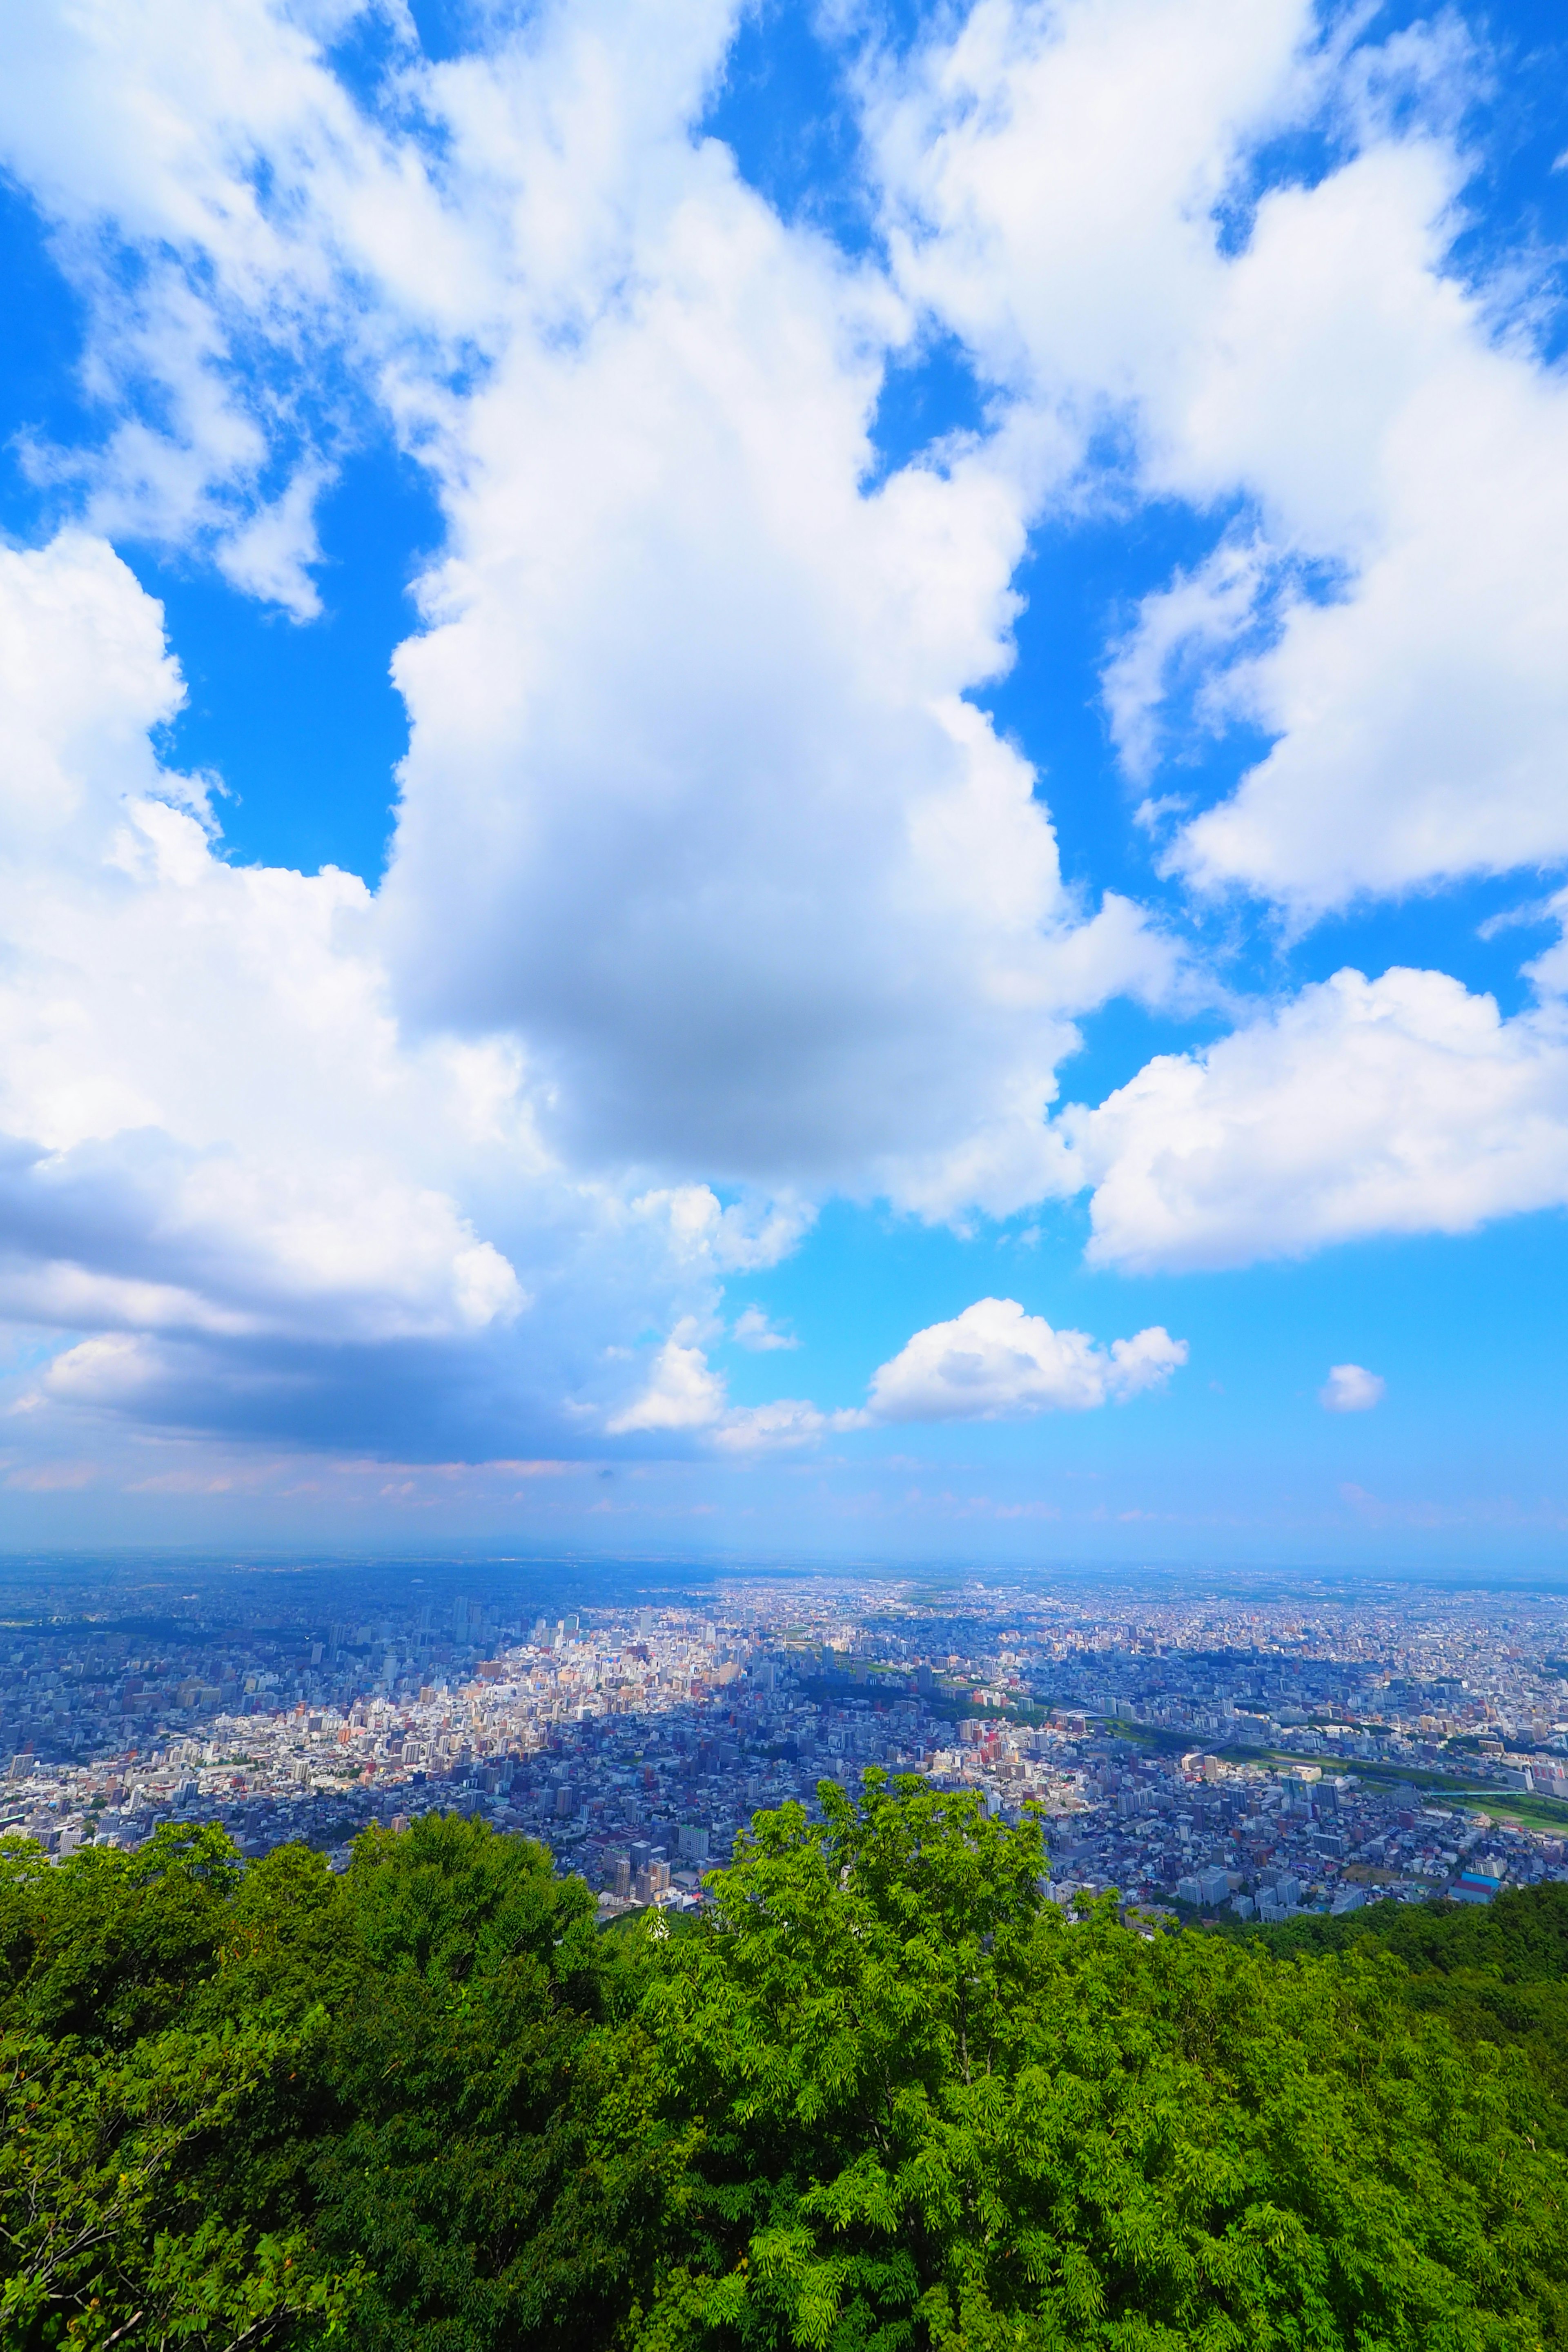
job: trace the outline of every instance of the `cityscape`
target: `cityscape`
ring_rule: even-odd
[[[37,0],[0,26],[0,2352],[1568,2352],[1568,1449],[1563,1443],[1568,1072],[1568,12],[1538,0],[910,0],[869,7],[715,0]]]
[[[706,1873],[727,1862],[753,1813],[793,1801],[818,1810],[826,1781],[856,1790],[868,1767],[973,1793],[994,1818],[1039,1811],[1049,1853],[1048,1893],[1066,1906],[1115,1890],[1131,1917],[1342,1916],[1379,1898],[1487,1903],[1504,1887],[1568,1875],[1568,1601],[1401,1585],[1311,1591],[1160,1580],[993,1580],[753,1570],[680,1578],[656,1566],[563,1570],[552,1607],[548,1566],[474,1562],[458,1569],[100,1572],[11,1583],[0,1631],[0,1835],[34,1840],[58,1860],[91,1843],[134,1849],[163,1822],[220,1822],[247,1858],[301,1839],[348,1868],[358,1832],[455,1810],[547,1845],[559,1873],[585,1878],[605,1919],[643,1905],[700,1909]]]

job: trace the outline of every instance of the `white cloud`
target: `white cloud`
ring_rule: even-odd
[[[215,848],[200,785],[161,769],[147,733],[179,706],[183,688],[164,646],[160,609],[102,542],[71,532],[36,552],[0,550],[0,684],[8,715],[0,882],[0,1312],[47,1329],[100,1334],[118,1373],[82,1381],[68,1367],[44,1394],[101,1402],[148,1390],[149,1365],[184,1364],[181,1412],[201,1418],[201,1349],[257,1361],[279,1346],[325,1350],[473,1343],[504,1331],[530,1305],[505,1244],[483,1228],[491,1191],[510,1194],[513,1244],[552,1220],[560,1244],[597,1227],[614,1260],[613,1213],[550,1173],[531,1126],[512,1049],[402,1038],[371,928],[371,897],[354,877],[226,866]],[[651,1267],[674,1265],[668,1240],[656,1235],[640,1252]]]
[[[1033,400],[1059,404],[1083,425],[1104,401],[1137,401],[1173,362],[1210,300],[1217,273],[1214,215],[1237,164],[1261,132],[1298,114],[1312,89],[1301,58],[1316,30],[1309,0],[982,0],[952,30],[943,17],[904,72],[887,75],[873,93],[868,118],[899,281],[965,339],[992,379]]]
[[[1270,420],[1279,440],[1257,453],[1252,471],[1279,548],[1320,548],[1346,569],[1343,587],[1330,599],[1288,598],[1273,645],[1232,665],[1224,684],[1230,709],[1279,740],[1229,800],[1190,824],[1176,853],[1182,869],[1203,887],[1238,884],[1310,915],[1368,893],[1391,896],[1462,876],[1560,863],[1568,857],[1568,684],[1558,652],[1568,626],[1568,390],[1524,348],[1498,344],[1482,306],[1439,276],[1451,176],[1415,157],[1387,156],[1356,166],[1331,191],[1269,199],[1250,252],[1237,268],[1205,396],[1205,443],[1233,447],[1242,416]],[[1289,476],[1299,461],[1284,446],[1301,412],[1306,383],[1354,380],[1369,411],[1364,451],[1340,432],[1322,452],[1344,469],[1345,515]],[[1294,315],[1281,320],[1279,289],[1295,289]]]
[[[90,454],[44,445],[28,453],[40,478],[79,484],[92,529],[209,551],[235,583],[306,619],[319,608],[307,571],[317,556],[311,506],[350,436],[360,375],[390,388],[412,342],[440,369],[464,338],[470,354],[492,296],[491,221],[462,218],[444,199],[419,144],[395,119],[413,92],[393,77],[392,120],[381,121],[354,103],[323,52],[359,7],[300,9],[265,0],[237,0],[216,11],[195,0],[83,0],[0,16],[0,155],[50,222],[57,256],[87,301],[83,386],[110,425]],[[386,31],[411,39],[409,20],[392,9]]]
[[[1138,492],[1251,514],[1252,543],[1150,598],[1107,678],[1111,719],[1134,778],[1149,781],[1172,688],[1205,729],[1239,719],[1278,740],[1223,804],[1191,818],[1173,848],[1173,868],[1203,890],[1238,887],[1280,902],[1300,920],[1359,898],[1568,859],[1568,679],[1559,654],[1568,619],[1568,386],[1531,349],[1518,273],[1468,291],[1447,268],[1468,163],[1451,129],[1483,71],[1454,19],[1356,47],[1357,17],[1325,22],[1306,0],[984,0],[879,84],[871,115],[900,286],[953,329],[1025,412],[1053,415],[1080,435],[1114,418]],[[1332,160],[1313,184],[1276,186],[1250,204],[1247,160],[1275,131],[1312,124]]]
[[[725,1389],[722,1378],[709,1368],[704,1351],[696,1343],[693,1327],[683,1323],[658,1351],[647,1386],[637,1398],[605,1423],[611,1435],[649,1432],[682,1432],[707,1428],[719,1420],[724,1409]]]
[[[1187,1360],[1187,1345],[1154,1326],[1105,1348],[1081,1331],[1058,1330],[1013,1301],[986,1297],[952,1320],[926,1328],[872,1376],[866,1407],[826,1412],[807,1400],[784,1399],[759,1407],[732,1407],[723,1378],[710,1368],[694,1321],[682,1322],[656,1353],[643,1391],[605,1423],[611,1435],[658,1431],[686,1433],[723,1452],[750,1453],[814,1444],[826,1434],[888,1423],[1024,1417],[1044,1411],[1088,1411],[1160,1386]]]
[[[313,618],[321,613],[321,599],[309,572],[321,560],[313,515],[317,500],[328,476],[320,464],[301,464],[284,490],[269,503],[260,506],[241,526],[229,532],[216,553],[219,569],[235,586],[262,600],[277,604],[300,621]]]
[[[569,343],[518,339],[462,420],[462,483],[448,495],[454,551],[424,590],[433,625],[396,659],[413,724],[395,845],[381,903],[404,998],[427,1021],[526,1035],[555,1090],[547,1132],[572,1160],[649,1162],[676,1180],[881,1193],[933,1216],[1022,1205],[1051,1178],[1043,1118],[1076,1013],[1123,988],[1160,993],[1174,958],[1124,901],[1095,913],[1063,885],[1053,831],[1028,766],[960,695],[1008,661],[1009,575],[1024,547],[1016,496],[986,457],[862,491],[879,364],[867,292],[822,250],[785,233],[714,150],[701,151],[673,209],[648,221],[636,257],[640,295]]]
[[[610,1415],[605,1425],[610,1436],[654,1433],[697,1436],[721,1451],[744,1454],[814,1443],[828,1428],[855,1425],[858,1415],[827,1415],[805,1400],[781,1400],[758,1407],[731,1407],[725,1379],[709,1366],[696,1318],[684,1318],[655,1354],[646,1385],[633,1401]]]
[[[1386,1384],[1383,1378],[1356,1364],[1347,1363],[1331,1367],[1326,1383],[1320,1392],[1320,1402],[1325,1410],[1338,1413],[1364,1412],[1376,1406],[1384,1396]]]
[[[1145,782],[1155,770],[1160,748],[1159,711],[1182,668],[1200,681],[1200,703],[1213,713],[1217,697],[1215,682],[1204,679],[1203,662],[1216,648],[1229,649],[1242,627],[1253,618],[1263,585],[1257,545],[1226,542],[1192,574],[1181,574],[1170,588],[1142,600],[1136,625],[1118,646],[1105,670],[1103,683],[1107,712],[1122,766],[1134,782]]]
[[[1080,1331],[1057,1328],[1012,1300],[985,1297],[952,1319],[920,1330],[872,1379],[866,1418],[881,1423],[1005,1418],[1047,1411],[1086,1411],[1162,1384],[1187,1358],[1187,1345],[1154,1326],[1105,1348]]]
[[[109,545],[79,532],[67,531],[40,551],[0,548],[0,689],[5,718],[5,756],[0,769],[5,837],[14,857],[53,856],[85,817],[100,840],[102,814],[127,800],[190,791],[161,771],[149,740],[150,730],[172,718],[185,699],[183,680],[164,644],[161,607],[146,597]]]
[[[1568,1025],[1555,999],[1503,1021],[1494,1002],[1439,972],[1396,969],[1373,981],[1346,969],[1197,1053],[1159,1056],[1095,1109],[1071,1106],[1058,1122],[1092,1192],[1090,1261],[1131,1269],[1232,1266],[1378,1234],[1468,1231],[1494,1216],[1568,1202]]]
[[[731,1335],[734,1342],[752,1351],[762,1352],[794,1349],[801,1345],[798,1338],[776,1328],[772,1325],[764,1310],[753,1304],[745,1307],[734,1322]]]
[[[132,4],[50,16],[37,40],[12,37],[0,139],[53,216],[111,352],[163,387],[168,430],[130,415],[89,486],[103,524],[210,542],[230,577],[303,614],[311,607],[312,496],[330,466],[345,375],[385,404],[442,490],[449,547],[421,593],[430,625],[396,664],[413,722],[391,872],[377,907],[401,1005],[426,1024],[525,1037],[552,1144],[576,1166],[640,1162],[664,1184],[883,1192],[931,1217],[1016,1208],[1054,1180],[1043,1116],[1078,1013],[1125,988],[1158,995],[1172,982],[1173,954],[1124,899],[1098,909],[1066,887],[1033,772],[963,696],[1005,667],[1029,502],[1076,445],[1033,424],[863,490],[882,367],[912,322],[885,279],[775,218],[716,143],[689,136],[732,30],[729,5],[552,7],[443,66],[404,55],[379,117],[351,102],[304,23],[252,0],[225,16]],[[320,431],[274,376],[324,407]],[[100,269],[118,239],[138,266]]]
[[[748,1197],[724,1206],[709,1185],[693,1183],[671,1188],[658,1188],[638,1195],[630,1204],[634,1216],[663,1227],[670,1248],[682,1261],[722,1274],[771,1267],[794,1251],[815,1221],[815,1204],[795,1193]]]
[[[1525,975],[1542,997],[1568,1000],[1568,888],[1556,893],[1538,911],[1542,918],[1557,924],[1560,936],[1554,943],[1523,967]]]
[[[854,1416],[840,1413],[826,1414],[806,1400],[783,1399],[757,1407],[730,1408],[714,1429],[712,1442],[721,1452],[742,1454],[813,1445],[826,1432],[856,1425]]]

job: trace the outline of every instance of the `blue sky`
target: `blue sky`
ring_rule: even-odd
[[[1549,1565],[1568,1527],[1561,1333],[1568,1145],[1568,39],[1548,8],[1353,11],[1293,0],[988,0],[964,9],[295,0],[33,10],[0,35],[0,238],[11,331],[0,351],[0,1496],[15,1543],[525,1544],[873,1558]]]

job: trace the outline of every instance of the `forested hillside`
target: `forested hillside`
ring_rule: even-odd
[[[136,1855],[86,1850],[56,1867],[23,1841],[0,1847],[2,2341],[11,2347],[337,2346],[395,2352],[957,2347],[1484,2352],[1568,2343],[1568,1888],[1504,1897],[1490,1912],[1379,1914],[1249,1937],[1129,1932],[1108,1902],[1076,1924],[1041,1896],[1038,1829],[986,1822],[973,1801],[869,1775],[858,1803],[827,1786],[824,1822],[793,1806],[758,1818],[706,1921],[684,1934],[647,1917],[601,1934],[586,1887],[555,1878],[544,1851],[454,1815],[363,1838],[341,1878],[302,1846],[244,1868],[219,1832],[161,1832]]]

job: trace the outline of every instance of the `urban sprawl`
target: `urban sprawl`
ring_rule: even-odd
[[[1275,1921],[1306,1910],[1341,1915],[1379,1896],[1487,1902],[1503,1885],[1568,1876],[1568,1606],[1554,1601],[1384,1590],[1370,1600],[1100,1598],[1037,1584],[931,1586],[770,1575],[557,1613],[484,1594],[390,1600],[367,1570],[359,1615],[273,1596],[242,1608],[190,1592],[158,1616],[14,1606],[0,1632],[0,1834],[33,1838],[58,1859],[93,1841],[134,1848],[160,1823],[221,1822],[247,1856],[302,1838],[347,1867],[357,1832],[433,1810],[463,1810],[547,1843],[560,1870],[584,1875],[608,1916],[631,1905],[701,1906],[704,1873],[725,1861],[753,1812],[795,1801],[816,1809],[826,1780],[855,1789],[868,1766],[973,1792],[993,1817],[1043,1816],[1056,1900],[1117,1890],[1127,1906]]]

